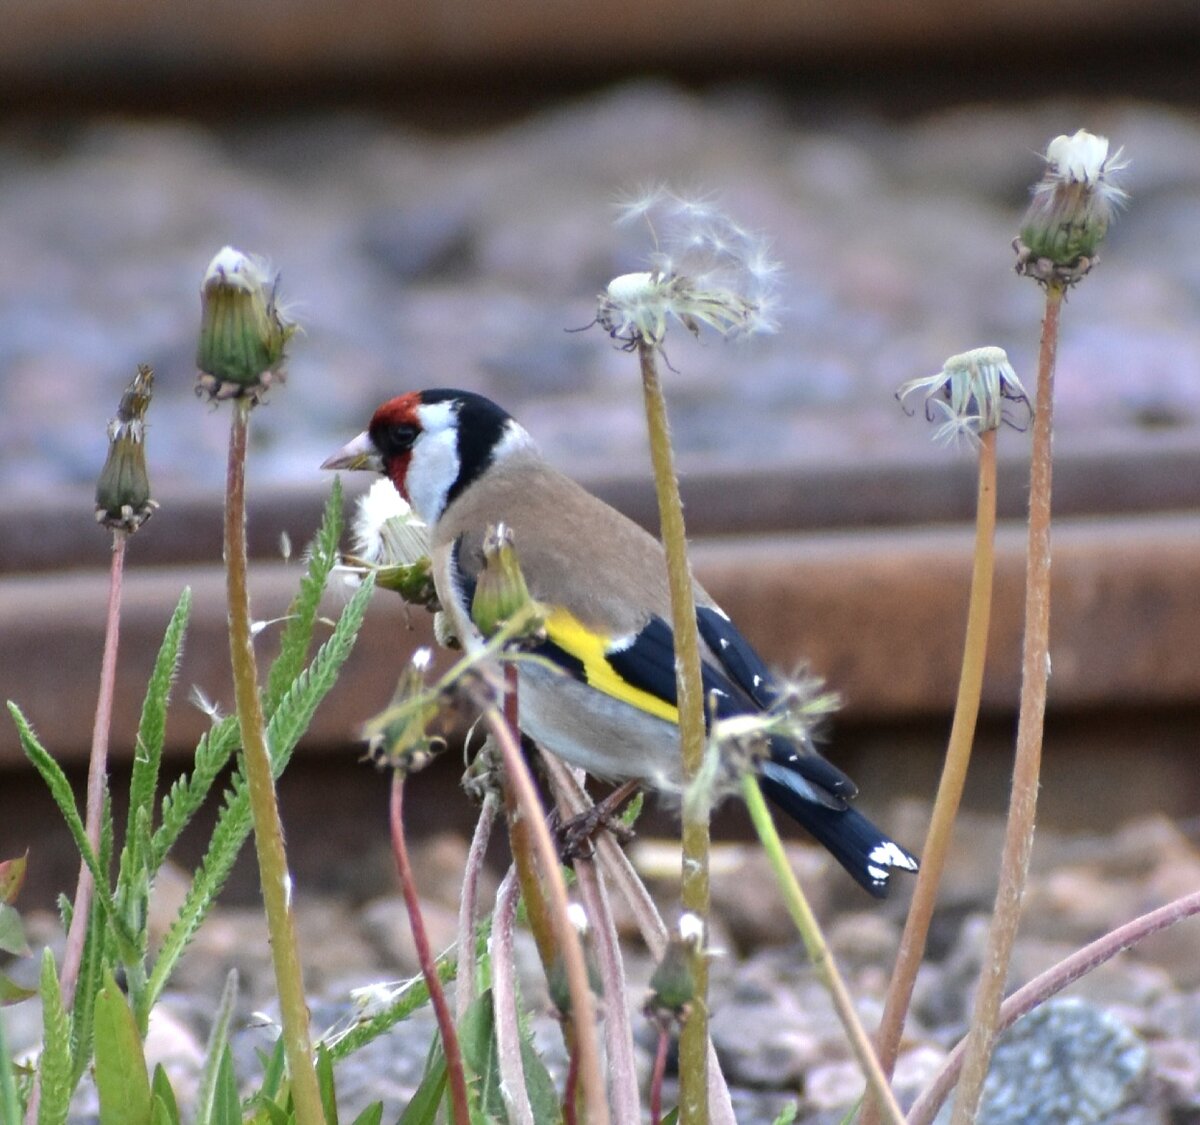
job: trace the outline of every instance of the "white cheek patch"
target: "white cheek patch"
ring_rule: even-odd
[[[417,412],[423,431],[414,446],[406,477],[406,484],[412,506],[427,524],[435,523],[446,506],[448,493],[459,477],[460,465],[457,444],[457,431],[452,403],[447,402],[422,405]]]

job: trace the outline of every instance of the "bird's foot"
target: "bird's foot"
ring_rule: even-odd
[[[618,818],[621,809],[640,787],[637,781],[629,781],[619,787],[598,803],[569,820],[553,825],[560,859],[567,864],[577,858],[590,858],[594,851],[594,838],[599,831],[604,830],[611,832],[619,844],[624,845],[632,841],[637,833]]]

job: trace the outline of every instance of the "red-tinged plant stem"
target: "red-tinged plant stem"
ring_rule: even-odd
[[[1010,803],[997,895],[968,1035],[963,1068],[951,1120],[952,1125],[969,1125],[976,1120],[995,1041],[1001,999],[1017,929],[1033,841],[1049,666],[1050,566],[1051,500],[1054,375],[1063,287],[1052,283],[1047,289],[1038,364],[1038,383],[1032,445],[1021,697]]]
[[[519,894],[519,882],[513,865],[502,881],[497,893],[493,917],[491,966],[497,1048],[497,1061],[501,1079],[501,1090],[511,1125],[536,1125],[527,1089],[521,1052],[520,1025],[517,1005],[513,935]]]
[[[531,775],[522,757],[516,731],[509,726],[499,708],[492,702],[482,708],[484,720],[500,751],[504,766],[505,786],[510,793],[518,823],[526,827],[541,872],[550,922],[565,971],[570,998],[572,1038],[568,1039],[568,1050],[578,1058],[587,1125],[608,1125],[608,1107],[600,1064],[595,1007],[589,984],[580,936],[569,920],[567,891],[559,861]]]
[[[652,957],[658,960],[663,955],[668,939],[667,928],[652,898],[625,853],[610,833],[599,833],[595,842],[598,866],[631,909],[634,919]],[[727,1084],[710,1040],[708,1044],[708,1090],[710,1125],[737,1125]],[[592,807],[592,803],[567,767],[552,755],[546,755],[542,760],[560,795],[567,798],[572,815],[582,814]]]
[[[460,1026],[475,996],[477,969],[476,942],[476,920],[479,886],[499,802],[497,793],[489,789],[484,798],[469,849],[464,874],[457,933],[458,967],[456,978],[456,1021]]]
[[[981,698],[990,622],[995,559],[994,546],[996,518],[996,430],[988,430],[980,435],[979,464],[974,555],[964,651],[957,698],[945,762],[921,859],[920,869],[876,1039],[876,1046],[883,1073],[891,1079],[916,978],[923,957],[938,891],[967,774]],[[868,1095],[861,1118],[861,1125],[877,1125],[880,1118],[879,1105]]]
[[[632,1027],[626,1002],[627,986],[619,939],[607,892],[594,859],[578,856],[572,861],[579,891],[591,928],[594,950],[602,984],[605,1003],[604,1025],[612,1108],[615,1120],[634,1122],[642,1121]],[[566,824],[576,815],[573,804],[558,779],[558,771],[548,771],[551,787],[554,793],[561,822]]]
[[[453,1020],[429,942],[420,907],[420,902],[406,844],[403,819],[404,774],[396,769],[393,773],[389,810],[390,831],[393,855],[409,919],[415,949],[439,1027],[447,1069],[455,1125],[470,1125],[470,1113],[463,1059]]]
[[[88,841],[95,855],[100,855],[104,801],[107,788],[107,763],[118,651],[124,563],[128,534],[122,530],[114,530],[112,543],[109,592],[106,615],[106,628],[97,705],[94,719],[86,793],[85,828]],[[89,923],[94,886],[92,874],[86,863],[81,864],[60,979],[60,986],[64,1008],[68,1011],[72,1009]]]
[[[685,789],[701,770],[706,740],[701,667],[692,574],[688,563],[685,526],[675,469],[664,396],[658,374],[655,347],[643,341],[638,347],[661,530],[667,565],[676,656],[676,674],[681,754]],[[710,1125],[707,1092],[708,1041],[708,963],[699,948],[691,957],[696,996],[680,1037],[680,1125]],[[709,807],[705,801],[684,801],[682,819],[682,849],[681,906],[707,924],[709,909]]]
[[[324,1125],[325,1120],[313,1059],[308,1012],[291,902],[291,886],[265,729],[251,629],[245,525],[245,465],[250,403],[245,397],[234,404],[229,451],[224,532],[231,662],[248,792],[252,813],[261,885],[280,1009],[283,1041],[298,1125]]]
[[[999,1010],[997,1034],[1001,1033],[1039,1005],[1113,957],[1148,937],[1185,919],[1200,914],[1200,891],[1175,900],[1116,929],[1079,950],[1032,980],[1005,1000]],[[959,1077],[966,1048],[965,1039],[951,1051],[938,1074],[913,1105],[907,1125],[930,1125]]]
[[[859,1019],[853,1002],[825,941],[815,917],[791,868],[781,841],[754,774],[747,771],[742,778],[742,792],[748,810],[784,898],[785,905],[798,930],[810,961],[825,985],[869,1090],[882,1105],[891,1125],[904,1125],[904,1117],[883,1073],[869,1038]]]
[[[577,1108],[580,1055],[577,1041],[569,1055],[567,1072],[564,1085],[563,1110],[564,1125],[577,1125],[578,1117]]]
[[[670,1034],[667,1027],[660,1028],[651,1080],[650,1093],[650,1112],[652,1125],[661,1125],[663,1100],[662,1093],[670,1040]]]

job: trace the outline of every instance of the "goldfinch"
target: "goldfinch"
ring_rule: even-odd
[[[479,394],[454,389],[432,389],[400,395],[377,408],[366,430],[327,460],[322,468],[372,470],[385,474],[430,528],[433,574],[438,596],[460,639],[478,637],[469,613],[488,528],[503,522],[510,529],[530,594],[545,609],[545,640],[536,651],[546,660],[519,663],[520,718],[523,731],[541,747],[597,777],[611,781],[639,780],[654,790],[679,793],[682,780],[677,731],[675,664],[668,586],[662,545],[651,535],[552,467],[541,455],[530,434],[499,406]],[[861,886],[877,898],[886,896],[893,870],[916,871],[917,860],[849,805],[857,787],[809,744],[772,738],[769,755],[759,763],[763,792],[821,843]],[[777,696],[776,682],[762,660],[705,591],[695,586],[705,697],[720,719],[769,709]]]

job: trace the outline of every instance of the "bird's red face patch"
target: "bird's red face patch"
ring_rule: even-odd
[[[406,501],[410,501],[406,480],[412,456],[412,447],[422,430],[417,410],[421,403],[420,392],[411,392],[386,401],[374,413],[368,431],[373,443],[383,459],[386,474]]]

